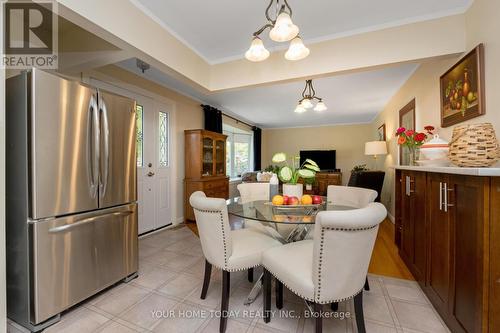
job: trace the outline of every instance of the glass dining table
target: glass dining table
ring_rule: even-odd
[[[243,219],[245,224],[254,221],[259,228],[284,244],[305,239],[312,231],[316,220],[316,216],[320,211],[331,210],[352,210],[356,207],[337,205],[331,202],[327,202],[327,198],[323,197],[323,204],[300,206],[277,206],[266,200],[259,200],[242,203],[240,198],[236,198],[227,200],[227,207],[229,215]],[[262,274],[252,289],[244,305],[248,305],[254,302],[261,290]]]

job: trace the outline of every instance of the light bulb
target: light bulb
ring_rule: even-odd
[[[254,37],[251,44],[250,48],[246,51],[245,56],[248,60],[255,62],[263,61],[269,57],[270,53],[264,46],[262,40],[258,37]]]
[[[327,106],[326,105],[323,101],[320,100],[316,105],[314,108],[314,111],[323,111],[327,110]]]
[[[296,36],[291,42],[288,50],[285,54],[285,59],[293,61],[300,60],[308,56],[310,52],[310,51],[303,43],[300,37]]]
[[[289,14],[285,12],[281,12],[278,16],[274,25],[274,26],[270,31],[269,36],[273,41],[280,42],[285,42],[290,40],[297,36],[299,32],[299,28],[293,23]]]
[[[296,107],[294,111],[294,112],[299,113],[303,113],[307,111],[301,104],[300,102]]]
[[[306,98],[302,100],[301,105],[303,107],[306,109],[312,108],[313,106],[312,101],[308,98]]]

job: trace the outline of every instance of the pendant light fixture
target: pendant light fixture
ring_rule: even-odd
[[[303,44],[302,40],[299,36],[299,29],[293,22],[291,18],[292,14],[292,10],[287,1],[288,0],[271,0],[265,11],[265,15],[268,22],[253,34],[251,46],[245,54],[246,59],[255,62],[262,61],[268,58],[270,53],[265,47],[258,36],[268,28],[270,28],[269,36],[271,40],[278,42],[284,42],[291,41],[290,46],[285,55],[285,59],[294,61],[302,59],[308,56],[310,52],[308,48]],[[273,3],[276,7],[276,18],[272,20],[270,13]]]
[[[309,109],[313,108],[313,110],[318,112],[327,110],[327,106],[322,100],[322,98],[316,96],[316,93],[313,87],[312,80],[306,80],[306,84],[301,96],[303,97],[299,101],[297,106],[293,112],[300,113],[306,112]],[[315,106],[314,103],[315,101],[317,101]]]

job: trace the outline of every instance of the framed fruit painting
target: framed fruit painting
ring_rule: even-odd
[[[484,93],[484,48],[483,43],[479,45],[462,58],[456,64],[440,77],[441,118],[441,127],[447,127],[461,122],[485,114]]]

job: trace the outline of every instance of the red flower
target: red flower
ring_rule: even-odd
[[[425,126],[424,128],[428,134],[432,135],[434,130],[435,130],[434,126],[428,125],[429,126]]]
[[[432,131],[436,129],[432,126],[430,125],[429,125],[427,126],[426,126],[423,128],[427,131]]]
[[[400,136],[398,139],[398,144],[401,145],[405,144],[407,140],[406,139],[404,136]]]
[[[410,137],[415,134],[415,131],[413,130],[408,130],[404,133],[409,137]]]
[[[423,142],[427,137],[427,135],[423,133],[417,133],[414,138],[416,142]]]
[[[396,134],[399,135],[400,135],[405,132],[406,129],[403,127],[401,127],[397,129]]]

